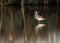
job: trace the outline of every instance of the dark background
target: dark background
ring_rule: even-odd
[[[60,5],[60,0],[47,0],[45,4],[45,0],[24,0],[24,8],[25,12],[24,10],[25,19],[26,25],[25,23],[26,27],[27,38],[28,40],[27,39],[28,42],[26,43],[60,43],[60,8],[59,3]],[[25,43],[24,38],[24,33],[25,35],[24,28],[24,23],[21,9],[21,0],[2,0],[4,1],[1,0],[0,3],[1,1],[0,5],[0,15],[1,13],[0,18],[0,25],[2,22],[2,24],[0,32],[0,43]],[[34,28],[38,23],[39,22],[34,19],[34,11],[36,11],[37,9],[39,13],[39,15],[44,16],[42,17],[46,18],[46,21],[42,21],[45,22],[46,26],[40,30],[39,31],[38,35],[37,36],[34,30]],[[9,40],[9,36],[10,34],[9,33],[11,28],[11,24],[12,26],[12,29],[11,36],[12,34],[13,40]],[[12,24],[11,23],[11,18],[12,20]],[[4,5],[1,6],[2,3]],[[6,4],[3,3],[7,2],[6,3]],[[13,16],[13,18],[10,17]],[[2,16],[2,21],[1,19]],[[38,6],[38,9],[37,8]]]

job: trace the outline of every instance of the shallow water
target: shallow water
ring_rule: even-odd
[[[59,43],[60,41],[60,22],[59,24],[60,20],[59,17],[60,17],[59,13],[60,14],[59,10],[60,12],[59,8],[60,10],[59,6],[39,6],[37,10],[38,11],[38,15],[40,15],[45,18],[47,19],[42,21],[41,22],[36,20],[35,21],[34,14],[35,14],[34,11],[36,11],[36,7],[38,6],[24,6],[25,12],[24,11],[25,17],[25,25],[26,29],[24,32],[24,23],[22,14],[21,9],[20,7],[19,10],[17,6],[17,8],[13,7],[9,8],[11,7],[4,7],[4,10],[3,8],[1,9],[0,10],[0,14],[1,12],[0,17],[0,25],[1,23],[0,28],[0,43],[25,43],[25,33],[26,31],[26,35],[27,41],[26,43]],[[38,24],[42,23],[40,24],[47,24],[37,32],[39,33],[37,35],[35,31],[35,26],[39,25]],[[2,12],[4,13],[1,13]]]

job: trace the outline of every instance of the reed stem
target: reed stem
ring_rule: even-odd
[[[27,43],[27,36],[26,29],[25,20],[24,9],[24,0],[21,0],[21,9],[23,18],[24,24],[24,35],[25,43]]]

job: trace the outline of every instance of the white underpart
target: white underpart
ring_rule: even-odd
[[[44,20],[46,19],[42,17],[43,16],[38,15],[38,11],[35,11],[35,13],[34,18],[39,21]]]

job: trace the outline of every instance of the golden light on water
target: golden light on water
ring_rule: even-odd
[[[13,40],[12,34],[11,36],[10,34],[9,40]]]

